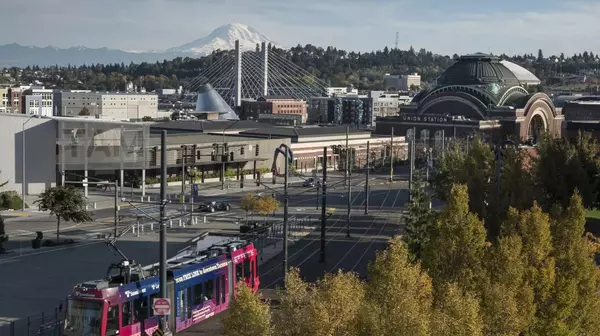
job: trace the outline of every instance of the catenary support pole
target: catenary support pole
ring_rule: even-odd
[[[394,136],[394,127],[391,128],[390,148],[390,182],[393,182],[393,177],[394,159],[394,142],[393,144]]]
[[[366,216],[368,214],[369,202],[369,191],[370,167],[370,143],[371,142],[367,141],[367,147],[366,152],[367,150],[366,157],[366,171],[365,192],[365,208],[364,212]]]
[[[326,170],[327,164],[327,148],[325,145],[323,153],[323,161],[322,194],[322,198],[321,221],[321,239],[320,258],[320,262],[325,262],[325,249],[326,241],[325,243],[326,223],[326,219],[327,199],[326,194],[327,196],[327,168]]]
[[[161,200],[160,211],[160,233],[159,237],[160,243],[159,264],[160,296],[162,298],[167,298],[167,281],[166,258],[167,251],[166,232],[166,206],[167,202],[166,198],[167,184],[167,131],[161,131],[161,179],[160,196]],[[167,331],[166,317],[161,315],[159,327],[163,331]]]
[[[113,233],[115,238],[116,238],[118,234],[119,214],[118,216],[119,210],[119,202],[118,195],[119,197],[118,187],[118,183],[114,183],[114,189],[115,187],[114,194],[114,231]]]
[[[346,225],[347,233],[347,237],[350,237],[350,224],[351,202],[352,204],[351,195],[351,165],[352,163],[350,157],[351,155],[349,147],[346,150],[347,164],[348,162],[347,169],[348,173],[347,198],[347,220]]]
[[[348,183],[348,178],[349,160],[349,156],[348,152],[349,144],[349,126],[346,126],[346,142],[345,146],[346,152],[345,163],[344,178],[344,182],[345,184]]]
[[[285,173],[284,182],[284,207],[283,230],[283,248],[284,252],[283,269],[284,289],[287,284],[288,258],[288,211],[289,205],[288,184],[289,164],[289,160],[290,150],[287,146],[285,152],[284,175]]]
[[[186,164],[185,160],[186,150],[186,146],[182,144],[181,149],[181,203],[185,203],[185,185],[186,179],[185,164]]]
[[[413,177],[414,173],[415,155],[415,147],[416,149],[415,142],[416,128],[413,128],[413,134],[409,141],[409,162],[410,160],[409,167],[409,201],[413,200],[412,199]]]

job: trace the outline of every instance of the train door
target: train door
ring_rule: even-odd
[[[253,282],[253,278],[252,273],[253,275],[252,268],[252,264],[250,258],[246,257],[243,262],[244,266],[244,278],[246,285],[253,289],[254,289]]]
[[[120,329],[120,322],[119,305],[112,305],[107,307],[105,331],[104,335],[109,336],[119,335]]]

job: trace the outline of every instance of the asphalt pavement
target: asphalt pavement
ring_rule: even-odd
[[[77,245],[6,254],[0,257],[0,269],[3,275],[0,279],[0,321],[21,318],[44,311],[50,311],[67,296],[74,285],[82,281],[104,277],[109,264],[120,261],[120,257],[111,253],[102,240],[90,238],[90,232],[113,230],[113,208],[93,211],[95,222],[82,224],[62,223],[62,235],[81,241]],[[328,180],[327,211],[332,214],[327,223],[326,259],[324,263],[319,263],[320,229],[316,230],[289,248],[289,267],[300,267],[302,276],[311,282],[326,273],[340,269],[357,272],[363,277],[366,273],[366,266],[378,250],[385,246],[388,239],[399,231],[399,219],[400,209],[407,198],[406,182],[386,183],[384,176],[377,176],[370,180],[370,215],[364,215],[365,194],[364,190],[365,176],[353,175],[351,196],[353,210],[351,214],[350,238],[346,238],[347,187],[340,178],[335,176]],[[201,200],[224,200],[232,203],[233,209],[227,213],[207,214],[207,222],[189,227],[174,227],[168,230],[169,254],[175,253],[189,239],[204,231],[225,231],[235,234],[237,229],[236,218],[242,218],[246,215],[238,206],[240,198],[249,191],[238,191]],[[128,234],[120,239],[116,245],[129,257],[144,264],[154,262],[158,259],[158,235],[152,232],[140,235]],[[29,232],[20,238],[11,239],[12,248],[29,245],[30,234],[40,230],[52,236],[56,226],[56,220],[46,214],[32,217],[16,218],[7,221],[7,230],[12,234],[20,231]],[[320,203],[317,211],[317,188],[305,188],[298,182],[289,187],[290,201],[290,214],[320,216]],[[283,256],[278,255],[260,267],[261,283],[262,288],[273,288],[281,283],[282,268],[281,263]],[[266,188],[252,191],[256,193],[275,193],[278,199],[283,200],[282,190],[278,188],[272,190]],[[172,204],[167,207],[173,212],[179,212],[180,205]],[[125,218],[122,225],[129,225],[135,219]],[[274,216],[281,219],[281,211]]]

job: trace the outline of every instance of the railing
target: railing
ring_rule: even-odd
[[[63,334],[66,307],[66,303],[62,302],[52,311],[46,312],[17,320],[5,323],[0,322],[0,336],[62,336]]]

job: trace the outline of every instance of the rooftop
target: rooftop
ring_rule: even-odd
[[[274,128],[272,125],[251,120],[239,120],[235,121],[225,120],[214,121],[208,120],[195,121],[194,119],[189,121],[173,121],[161,122],[151,125],[151,130],[166,130],[204,133],[228,131],[234,131],[247,130],[259,128]]]
[[[500,62],[500,58],[492,55],[482,54],[475,54],[471,55],[466,55],[459,58],[456,63],[449,67],[438,79],[438,85],[442,86],[459,85],[476,85],[499,84],[510,86],[514,86],[521,85],[520,81],[510,69]]]
[[[227,136],[208,134],[172,134],[167,136],[167,145],[171,146],[176,145],[206,144],[211,147],[213,143],[220,143],[224,142],[229,143],[243,142],[247,142],[256,141],[256,138],[237,136],[225,135]],[[160,135],[151,135],[149,139],[149,146],[160,146],[161,139]]]
[[[263,136],[286,137],[291,137],[295,138],[302,137],[316,137],[341,135],[346,133],[346,126],[326,127],[316,127],[277,127],[261,129],[256,129],[240,132],[241,135],[256,135]],[[370,134],[371,132],[367,130],[360,130],[350,129],[349,134]]]

